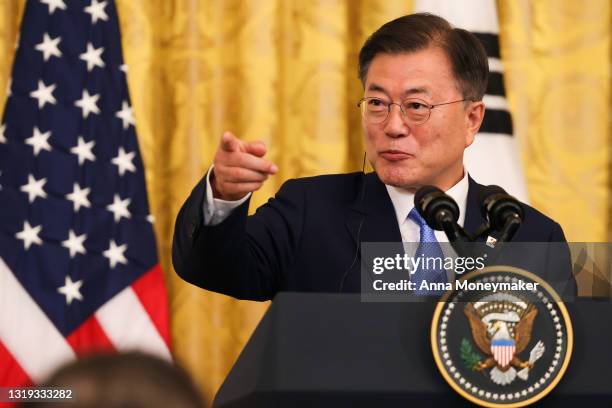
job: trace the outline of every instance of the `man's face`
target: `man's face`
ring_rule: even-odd
[[[423,185],[435,185],[446,191],[463,177],[463,152],[472,142],[484,115],[483,102],[460,102],[433,108],[429,118],[424,124],[416,125],[405,122],[398,106],[392,104],[390,114],[384,122],[376,124],[370,123],[363,119],[363,124],[367,157],[383,183],[415,191]],[[440,48],[430,47],[416,52],[396,54],[379,54],[371,61],[365,84],[365,97],[376,97],[389,102],[402,103],[407,97],[420,99],[431,105],[463,99],[447,56]]]

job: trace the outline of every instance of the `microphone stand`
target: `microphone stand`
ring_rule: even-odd
[[[455,222],[450,212],[442,208],[436,215],[436,219],[448,238],[451,245],[458,255],[464,257],[472,257],[473,254],[471,249],[471,245],[465,245],[468,244],[472,244],[473,240],[462,227]]]

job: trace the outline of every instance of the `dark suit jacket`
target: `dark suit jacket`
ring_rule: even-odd
[[[181,209],[176,221],[173,245],[173,262],[175,270],[184,280],[203,288],[242,299],[269,300],[279,291],[338,292],[344,277],[343,292],[360,292],[359,242],[400,242],[401,237],[393,206],[385,187],[376,174],[351,173],[289,180],[281,188],[275,197],[259,208],[253,216],[247,216],[248,201],[233,211],[229,217],[217,226],[204,226],[202,206],[205,195],[205,179],[199,182]],[[525,219],[512,241],[527,242],[566,242],[561,228],[557,223],[525,204]],[[575,283],[571,275],[568,252],[566,256],[567,265],[562,268],[547,266],[547,256],[527,256],[527,263],[515,265],[534,271],[550,282],[564,282],[560,290],[575,293]],[[478,196],[483,186],[470,179],[464,228],[472,234],[486,221],[479,209]]]

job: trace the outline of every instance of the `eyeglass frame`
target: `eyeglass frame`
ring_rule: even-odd
[[[387,102],[383,99],[379,97],[365,97],[358,101],[357,106],[360,110],[363,118],[367,120],[364,109],[361,108],[361,104],[366,101],[374,99],[379,100],[383,102],[388,103],[387,113],[384,119],[379,122],[370,122],[374,124],[379,124],[383,123],[388,120],[391,112],[391,106],[396,105],[400,108],[400,112],[402,113],[404,121],[415,125],[421,125],[427,122],[431,116],[432,109],[436,107],[455,103],[468,101],[473,102],[473,100],[465,98],[461,100],[457,100],[453,101],[435,104],[430,104],[423,100],[418,98],[412,98],[410,97],[405,99],[400,103],[392,102]],[[404,102],[409,101],[409,100],[418,102],[428,108],[428,114],[425,120],[418,122],[408,122],[404,119],[408,117],[405,111],[403,106]]]

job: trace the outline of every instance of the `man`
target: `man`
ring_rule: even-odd
[[[472,142],[482,122],[485,108],[482,99],[485,92],[488,74],[487,56],[480,42],[467,31],[453,28],[442,18],[426,14],[415,14],[396,19],[382,26],[366,41],[359,54],[359,75],[364,88],[364,97],[359,103],[362,113],[367,158],[376,172],[366,175],[360,173],[329,175],[287,181],[274,198],[247,218],[248,199],[278,167],[264,158],[267,149],[262,142],[242,142],[228,131],[223,135],[211,169],[195,188],[178,215],[173,244],[173,260],[176,271],[185,280],[203,288],[240,298],[262,300],[271,298],[279,291],[355,292],[360,290],[359,263],[359,243],[364,242],[418,242],[422,237],[433,233],[413,209],[414,193],[423,185],[435,185],[454,198],[460,207],[459,223],[471,234],[486,221],[479,211],[478,196],[483,187],[470,179],[463,167],[463,152]],[[559,224],[525,205],[525,219],[514,240],[531,242],[566,241]],[[434,234],[438,241],[446,240],[441,232]],[[556,281],[560,276],[543,276]]]

